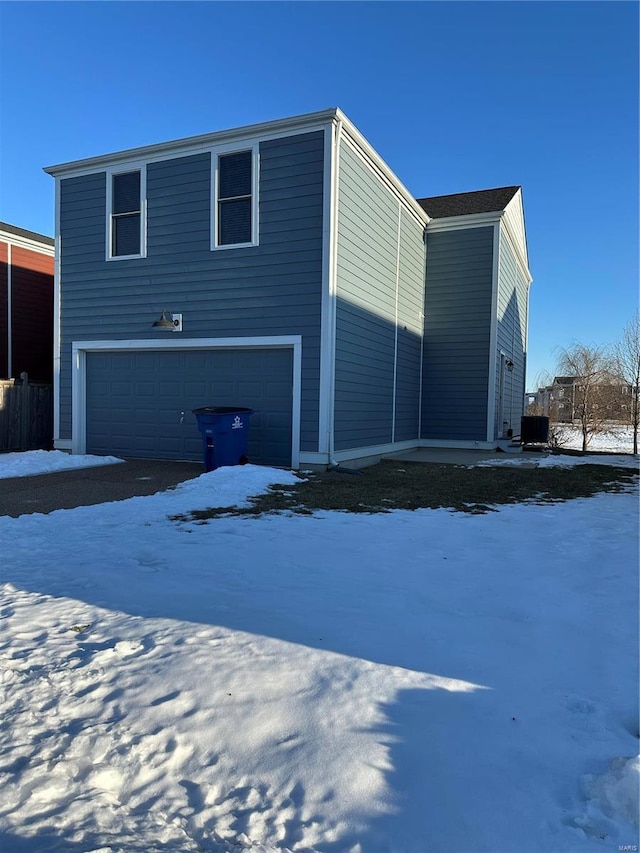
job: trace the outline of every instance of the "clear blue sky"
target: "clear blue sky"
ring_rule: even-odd
[[[0,220],[53,235],[53,180],[42,172],[42,166],[339,105],[416,197],[522,184],[532,273],[528,387],[532,389],[541,370],[555,370],[555,349],[577,340],[595,345],[615,342],[638,303],[638,4],[633,2],[257,2],[90,2],[0,2]]]

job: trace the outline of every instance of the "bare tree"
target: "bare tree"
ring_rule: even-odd
[[[579,424],[582,434],[582,452],[586,451],[592,436],[606,431],[609,412],[607,405],[611,384],[612,365],[610,357],[602,347],[592,347],[579,343],[574,343],[570,348],[560,350],[559,363],[559,370],[563,375],[574,379],[571,387],[572,401],[572,420]]]
[[[633,432],[633,454],[638,455],[638,435],[640,420],[640,312],[636,311],[635,315],[629,322],[623,332],[622,339],[616,344],[615,351],[616,368],[621,380],[628,386],[630,399],[629,412],[629,419]]]

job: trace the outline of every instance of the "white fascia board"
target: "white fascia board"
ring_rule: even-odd
[[[338,111],[334,108],[327,110],[261,123],[135,148],[98,156],[45,167],[44,171],[52,176],[69,177],[103,170],[107,167],[143,160],[147,163],[207,151],[214,147],[229,144],[239,140],[248,141],[258,139],[262,140],[309,132],[333,121]]]
[[[503,211],[495,212],[472,214],[461,216],[456,216],[437,219],[431,219],[427,227],[427,234],[436,231],[459,230],[490,225],[500,221],[503,216]]]
[[[388,165],[349,120],[338,110],[339,117],[343,124],[343,138],[368,166],[392,191],[404,203],[406,208],[422,226],[431,221],[427,213],[418,203],[414,197],[395,174]]]
[[[8,244],[12,246],[28,250],[51,257],[53,257],[55,252],[55,247],[50,245],[44,244],[38,241],[0,229],[0,241]]]

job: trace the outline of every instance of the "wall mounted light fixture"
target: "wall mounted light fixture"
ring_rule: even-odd
[[[182,314],[176,314],[164,309],[161,314],[159,319],[152,324],[152,327],[157,329],[176,332],[177,331],[182,331]]]

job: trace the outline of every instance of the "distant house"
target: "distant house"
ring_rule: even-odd
[[[49,237],[5,223],[0,221],[0,379],[20,378],[21,372],[27,372],[30,379],[51,383],[53,376],[53,316],[54,294],[54,239]]]
[[[422,446],[494,448],[502,437],[518,433],[523,408],[527,339],[529,273],[521,190],[518,186],[416,199],[340,110],[331,110],[114,153],[46,168],[56,180],[58,271],[55,342],[55,446],[73,451],[173,459],[200,459],[200,439],[191,410],[202,405],[237,405],[253,407],[248,454],[252,461],[292,466],[361,460]]]
[[[563,423],[573,423],[580,420],[582,407],[586,404],[598,412],[598,417],[614,422],[626,422],[629,418],[631,391],[630,386],[612,373],[604,372],[595,384],[591,384],[588,402],[584,390],[584,380],[577,376],[555,376],[552,384],[539,388],[535,396],[534,403],[536,410],[541,414],[549,416],[552,422]]]

